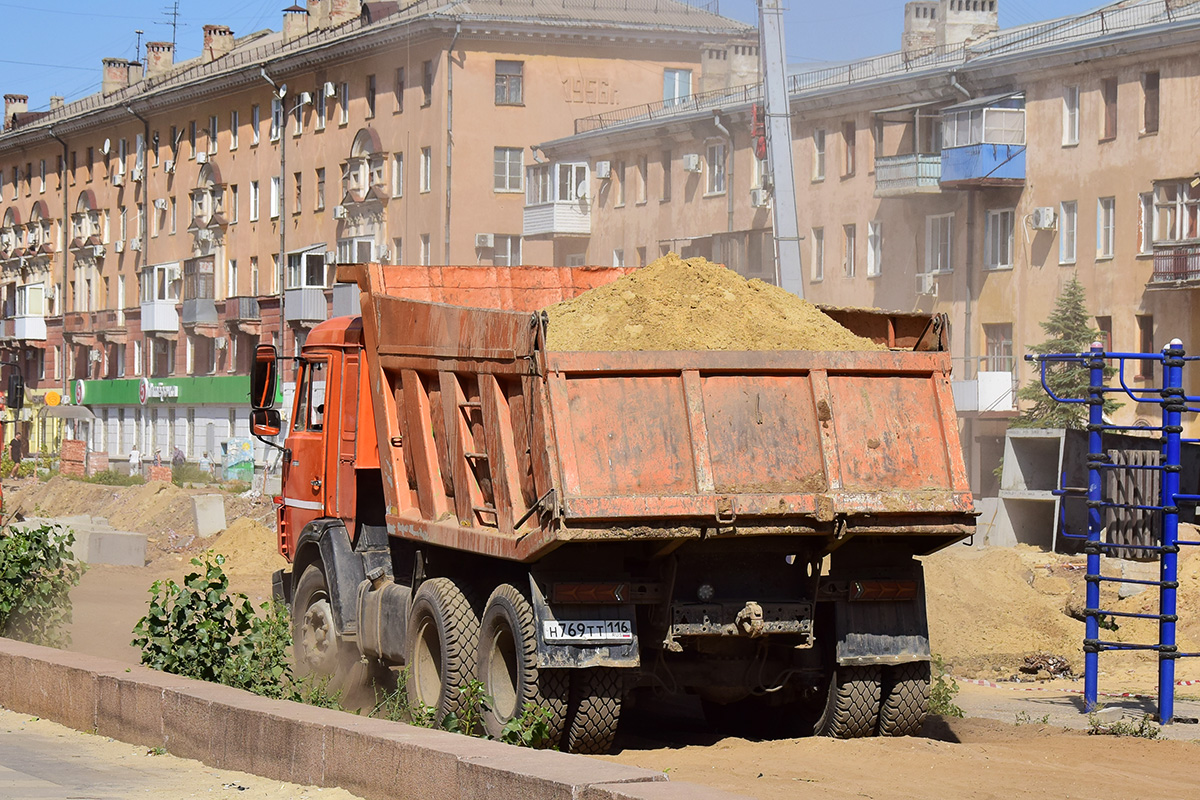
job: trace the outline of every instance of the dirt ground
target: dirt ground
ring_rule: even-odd
[[[1030,547],[979,550],[957,545],[925,559],[932,648],[962,682],[955,702],[967,712],[966,720],[932,718],[921,737],[840,741],[813,739],[754,741],[719,737],[705,726],[695,707],[639,708],[623,724],[612,760],[667,771],[672,779],[708,784],[766,800],[789,798],[996,798],[1200,796],[1200,725],[1173,725],[1166,729],[1170,741],[1085,735],[1089,722],[1081,707],[1082,681],[1023,672],[1027,657],[1059,656],[1079,675],[1082,670],[1083,623],[1070,615],[1083,605],[1083,558],[1049,554]],[[108,510],[115,526],[135,524],[152,535],[146,567],[92,566],[74,593],[73,650],[135,663],[139,654],[128,644],[134,623],[145,612],[149,586],[157,578],[181,578],[191,557],[209,548],[225,554],[232,585],[259,603],[270,597],[270,573],[285,564],[276,552],[270,505],[249,498],[229,497],[230,529],[208,541],[196,539],[176,509],[188,493],[169,485],[123,490],[100,486],[93,508],[79,507],[86,484],[4,485],[8,502],[25,505],[35,497],[42,514],[64,508],[60,515]],[[1101,654],[1100,688],[1109,713],[1137,718],[1155,710],[1156,663],[1141,655]],[[1180,641],[1193,652],[1200,637],[1200,554],[1180,558]],[[1200,717],[1200,662],[1184,659],[1178,661],[1178,714]],[[1153,641],[1152,624],[1122,621],[1120,630],[1104,634],[1125,641]],[[1121,600],[1106,596],[1105,606],[1134,611],[1147,609],[1155,597],[1149,594]]]

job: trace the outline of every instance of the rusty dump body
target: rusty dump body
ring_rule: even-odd
[[[364,342],[389,532],[395,536],[520,562],[533,562],[567,542],[807,535],[829,540],[823,552],[847,536],[903,536],[917,553],[932,551],[972,532],[973,506],[958,441],[947,352],[910,350],[914,346],[937,347],[928,317],[855,310],[830,312],[841,324],[896,349],[852,352],[557,352],[544,348],[546,332],[538,308],[621,276],[626,270],[586,268],[512,268],[504,287],[482,269],[465,271],[473,280],[433,286],[424,270],[370,264],[342,266],[338,278],[359,284]]]

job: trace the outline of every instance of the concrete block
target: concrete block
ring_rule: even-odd
[[[94,529],[86,532],[86,547],[77,548],[77,553],[85,553],[84,560],[89,563],[115,565],[144,566],[146,562],[147,534],[124,531]]]
[[[50,719],[80,730],[92,730],[95,726],[95,675],[91,669],[95,659],[85,655],[60,651],[0,638],[0,706],[16,711]]]
[[[598,784],[586,787],[579,796],[578,800],[753,800],[750,795],[733,794],[719,789],[686,783],[656,782],[651,783],[642,782],[619,784]]]
[[[194,518],[197,535],[201,537],[208,537],[223,531],[227,527],[223,495],[217,494],[197,495],[192,497]]]
[[[496,797],[515,798],[575,800],[584,789],[594,783],[617,784],[666,781],[666,776],[660,772],[551,751],[537,751],[500,744],[496,753],[463,759],[459,767],[459,797],[463,800],[488,800]]]
[[[1126,579],[1152,581],[1161,580],[1161,566],[1158,561],[1140,562],[1121,559],[1119,562],[1121,567],[1121,578]],[[1118,595],[1122,599],[1139,594],[1152,587],[1141,584],[1123,584],[1118,585]]]

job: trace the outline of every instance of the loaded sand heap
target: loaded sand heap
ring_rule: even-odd
[[[812,304],[784,290],[758,280],[746,280],[733,271],[702,258],[682,259],[672,252],[618,280],[546,309],[549,319],[547,348],[560,351],[775,350],[815,350],[828,351],[879,350],[887,348],[850,332]]]

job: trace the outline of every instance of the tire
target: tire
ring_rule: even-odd
[[[929,662],[922,661],[887,667],[883,671],[883,681],[878,730],[880,736],[911,736],[919,733],[927,713],[929,694],[930,670]]]
[[[572,753],[595,755],[606,754],[611,748],[615,737],[622,705],[622,676],[619,670],[611,668],[589,668],[575,671],[571,677],[571,705],[565,737],[565,750]]]
[[[867,737],[875,734],[879,720],[881,696],[881,671],[878,665],[861,666],[836,666],[831,673],[825,705],[814,726],[815,735],[844,739]]]
[[[410,704],[433,707],[438,724],[450,713],[461,716],[467,705],[462,690],[476,675],[475,664],[479,633],[479,620],[463,592],[453,580],[444,577],[428,579],[417,590],[411,606],[406,637],[407,694]]]
[[[485,606],[481,622],[477,662],[479,678],[492,702],[482,715],[485,731],[493,738],[500,739],[505,725],[523,713],[527,704],[533,704],[547,711],[548,739],[545,746],[559,747],[565,727],[569,692],[569,676],[565,670],[538,669],[537,662],[536,625],[532,606],[523,593],[510,584],[501,584],[491,595]]]
[[[332,689],[336,690],[359,660],[356,648],[348,647],[337,633],[331,601],[325,576],[320,566],[314,563],[305,568],[296,587],[292,611],[292,625],[294,666],[297,677],[322,676],[331,678]]]

